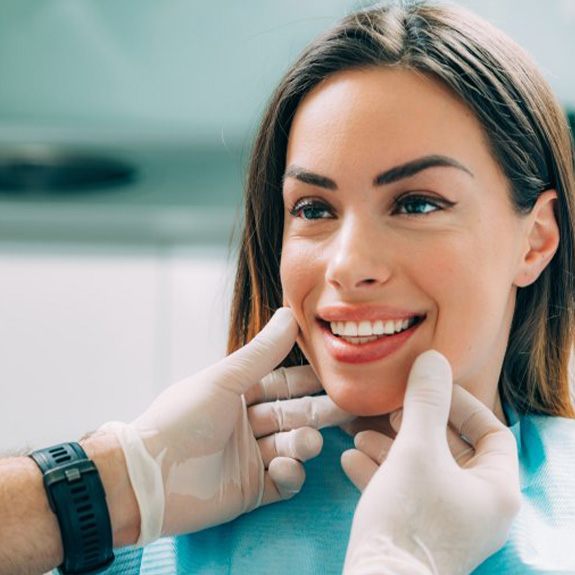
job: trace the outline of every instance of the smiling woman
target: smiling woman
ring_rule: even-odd
[[[483,21],[456,7],[400,0],[398,5],[372,7],[355,13],[316,40],[286,74],[272,98],[256,140],[246,189],[246,210],[229,335],[229,355],[196,374],[170,385],[132,422],[110,421],[82,440],[35,451],[31,456],[0,459],[0,574],[40,572],[59,564],[65,573],[96,572],[114,561],[113,545],[144,547],[124,551],[108,572],[162,575],[177,573],[306,575],[407,573],[428,575],[574,573],[575,491],[575,416],[569,388],[569,363],[575,328],[574,178],[572,144],[565,118],[543,79],[520,48]]]
[[[539,71],[520,47],[489,24],[461,8],[417,2],[369,8],[353,14],[312,43],[285,75],[270,101],[255,142],[246,187],[244,229],[239,256],[228,343],[230,353],[254,338],[280,305],[291,307],[300,329],[296,345],[283,366],[309,364],[336,405],[363,418],[363,428],[386,429],[385,416],[403,405],[408,373],[416,357],[429,348],[441,351],[451,362],[454,380],[486,404],[515,434],[522,477],[522,506],[507,545],[477,568],[477,573],[574,572],[575,559],[567,553],[575,524],[575,503],[572,499],[575,444],[574,410],[570,395],[569,367],[575,322],[575,263],[573,150],[565,116]],[[286,569],[299,572],[337,572],[354,497],[339,479],[334,462],[350,441],[341,430],[326,430],[321,460],[308,464],[307,492],[288,506],[243,519],[233,527],[234,537],[261,532],[267,520],[281,525],[284,549],[311,549],[292,558]],[[329,554],[320,552],[321,533],[330,532]],[[254,563],[265,563],[266,551],[249,555]],[[209,544],[199,537],[194,548]],[[301,528],[289,529],[290,517]],[[324,503],[337,501],[325,513]]]
[[[302,100],[292,121],[287,150],[283,195],[286,206],[280,270],[284,303],[294,310],[302,332],[297,342],[329,394],[341,407],[358,415],[380,415],[401,407],[409,370],[416,357],[427,349],[438,349],[451,360],[455,381],[479,397],[503,419],[497,386],[515,303],[516,285],[525,283],[525,271],[536,277],[524,259],[533,256],[530,239],[535,222],[546,230],[545,251],[537,253],[548,262],[557,248],[558,232],[552,208],[555,191],[543,192],[529,218],[517,214],[510,203],[506,179],[488,148],[479,122],[451,92],[434,80],[407,70],[380,69],[350,70],[332,75]],[[371,328],[356,322],[407,322],[405,329],[370,340],[346,340],[328,328],[327,322],[345,322],[346,336],[372,335]],[[295,166],[305,166],[322,175],[313,179],[289,176]],[[317,214],[306,214],[301,202],[314,202]],[[377,175],[382,165],[392,166]]]
[[[385,413],[400,406],[407,373],[416,355],[431,346],[445,353],[454,367],[455,380],[484,400],[503,419],[501,400],[520,411],[573,417],[568,378],[574,316],[573,195],[572,153],[566,119],[544,80],[520,47],[484,21],[461,9],[415,5],[372,9],[354,14],[309,47],[286,75],[272,99],[255,145],[247,186],[244,240],[240,253],[228,349],[232,351],[251,339],[283,302],[293,308],[302,331],[297,346],[284,365],[311,363],[327,390],[341,406],[363,415]],[[406,332],[365,342],[347,342],[327,327],[327,322],[412,320]],[[351,338],[359,326],[345,324]]]

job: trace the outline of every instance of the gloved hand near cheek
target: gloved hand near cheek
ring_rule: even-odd
[[[289,308],[280,308],[261,332],[248,344],[209,368],[166,389],[143,414],[130,424],[111,422],[103,426],[99,431],[116,433],[123,448],[130,478],[140,510],[141,530],[137,544],[144,545],[161,536],[195,531],[229,521],[263,504],[286,499],[299,491],[305,478],[301,462],[318,454],[322,446],[321,435],[313,428],[275,439],[276,428],[263,412],[259,414],[268,422],[266,431],[261,428],[257,439],[250,424],[246,400],[243,394],[256,384],[251,401],[257,399],[258,389],[278,387],[278,399],[289,390],[288,379],[298,394],[318,389],[319,384],[311,372],[290,372],[285,370],[265,378],[290,351],[297,337],[298,327]],[[263,419],[256,413],[253,419],[257,425]],[[281,380],[286,382],[282,392]]]
[[[520,508],[520,493],[517,448],[513,435],[486,406],[458,385],[453,386],[450,365],[437,351],[427,351],[416,359],[411,371],[405,396],[401,426],[395,440],[374,432],[363,432],[356,436],[356,445],[364,451],[350,450],[342,455],[342,467],[357,486],[367,484],[356,509],[345,564],[345,575],[424,574],[458,575],[469,573],[505,543],[513,520]],[[449,441],[447,431],[448,419],[459,436],[465,436],[474,452]]]

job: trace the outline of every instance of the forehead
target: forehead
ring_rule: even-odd
[[[288,140],[287,163],[309,164],[311,158],[315,166],[333,170],[343,162],[347,165],[362,165],[376,162],[379,168],[415,157],[431,154],[443,154],[451,156],[477,169],[489,164],[496,169],[481,125],[471,110],[439,81],[416,71],[380,67],[367,69],[343,71],[333,75],[314,88],[300,103],[293,120]]]

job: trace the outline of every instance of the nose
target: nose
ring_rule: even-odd
[[[328,251],[328,262],[326,270],[326,281],[339,291],[348,292],[371,290],[375,289],[388,281],[391,276],[390,256],[392,249],[377,230],[378,225],[375,221],[362,219],[354,219],[347,222],[341,227],[337,235],[333,238],[332,249]]]

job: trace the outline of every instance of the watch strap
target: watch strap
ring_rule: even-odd
[[[99,573],[109,567],[114,560],[112,531],[105,493],[97,468],[77,442],[61,444],[35,451],[30,456],[42,471],[44,484],[51,509],[56,514],[61,532],[64,554],[64,561],[58,568],[63,575],[85,575]]]

